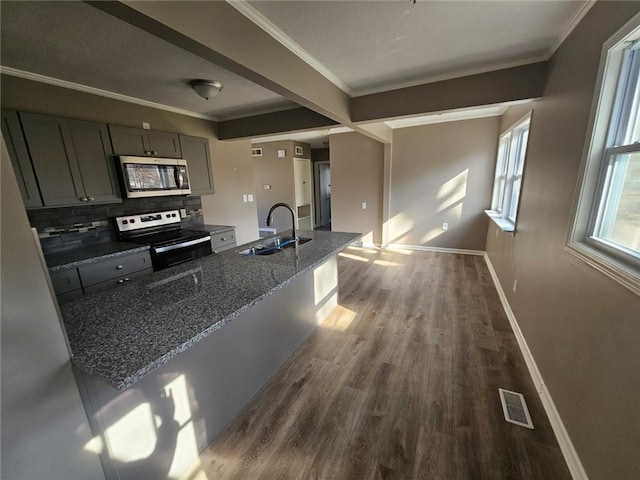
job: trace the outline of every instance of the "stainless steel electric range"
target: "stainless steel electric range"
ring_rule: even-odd
[[[182,229],[180,213],[177,209],[160,212],[118,217],[114,219],[119,240],[127,242],[150,245],[151,258],[154,271],[161,270],[184,262],[203,257],[212,253],[211,238],[209,232],[186,229]]]

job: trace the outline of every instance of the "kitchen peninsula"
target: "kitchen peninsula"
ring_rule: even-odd
[[[183,470],[257,391],[337,304],[337,253],[359,238],[359,234],[317,231],[300,233],[313,240],[295,249],[290,248],[269,256],[240,255],[250,244],[137,278],[122,287],[82,297],[60,306],[79,385],[94,433],[103,446],[101,457],[109,479],[149,478],[149,472],[157,472],[160,477]],[[123,428],[139,429],[140,409],[144,409],[151,423],[148,455],[125,459],[123,438],[113,433]],[[168,433],[162,427],[175,420],[183,428],[188,422],[190,434]],[[174,446],[172,454],[153,454],[155,448],[168,442]],[[134,424],[122,427],[127,418]],[[134,409],[139,414],[128,416]]]

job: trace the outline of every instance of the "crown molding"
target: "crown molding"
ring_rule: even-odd
[[[341,80],[332,72],[308,52],[245,0],[226,0],[229,4],[254,23],[302,60],[323,76],[337,87],[350,96],[354,96],[354,93],[348,85]]]
[[[550,49],[547,55],[547,60],[551,57],[561,45],[577,26],[584,17],[595,4],[597,0],[584,0],[582,3],[566,24],[560,33],[554,44]]]
[[[105,90],[47,76],[0,65],[0,73],[12,76],[47,84],[91,94],[125,102],[188,116],[211,121],[218,121],[217,117],[198,113],[166,105],[144,100],[129,96]]]

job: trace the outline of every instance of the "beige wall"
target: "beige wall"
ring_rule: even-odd
[[[141,127],[143,121],[150,123],[152,129],[156,130],[207,137],[210,145],[216,194],[201,196],[206,222],[212,224],[228,224],[237,226],[238,242],[248,241],[257,238],[257,221],[254,203],[244,203],[241,192],[253,193],[253,176],[249,140],[242,140],[237,142],[220,142],[216,136],[216,123],[208,121],[76,91],[22,79],[2,74],[1,102],[3,108],[33,112],[92,121],[135,127]],[[237,190],[230,189],[229,184],[233,185]]]
[[[485,250],[485,245],[488,219],[484,212],[490,205],[500,117],[487,118],[395,129],[393,135],[390,195],[389,243],[432,247],[475,250]],[[448,223],[448,230],[442,230],[442,223]]]
[[[535,104],[516,236],[502,233],[491,223],[487,237],[487,250],[544,380],[590,479],[640,479],[640,419],[636,410],[640,402],[640,386],[638,371],[640,356],[640,298],[564,250],[576,184],[584,147],[602,43],[640,10],[640,2],[598,2],[551,59],[549,77],[543,99]],[[521,108],[508,111],[502,127],[514,121],[524,112]],[[517,294],[511,289],[516,278],[518,282]]]
[[[254,177],[258,217],[258,222],[261,227],[266,226],[266,218],[270,207],[276,203],[283,202],[291,205],[295,209],[295,195],[293,158],[310,158],[310,148],[309,144],[289,140],[275,142],[257,143],[251,146],[263,148],[263,156],[253,158]],[[278,228],[278,232],[291,229],[291,216],[284,208],[279,208],[274,213],[272,227]],[[303,154],[298,156],[294,155],[294,146],[302,146]],[[285,157],[279,158],[276,152],[280,149],[285,149]],[[270,185],[271,189],[265,189],[263,185]]]
[[[254,194],[255,200],[253,162],[250,154],[251,148],[250,140],[241,140],[239,141],[222,141],[210,142],[215,186],[215,195],[201,196],[205,222],[211,224],[232,225],[236,227],[236,241],[238,245],[258,239],[258,220],[256,202],[243,202],[243,194]]]
[[[363,242],[372,242],[379,245],[382,241],[382,207],[384,156],[384,145],[361,134],[352,133],[330,135],[331,176],[331,208],[332,230],[363,233]],[[367,209],[362,209],[362,202],[367,202]]]

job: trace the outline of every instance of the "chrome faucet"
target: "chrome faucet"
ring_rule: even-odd
[[[279,207],[285,207],[290,211],[292,220],[292,238],[297,245],[296,226],[296,222],[295,213],[293,209],[289,204],[280,202],[282,203],[277,203],[272,206],[269,211],[266,222],[267,226],[270,226],[272,221],[272,215],[275,209]]]

